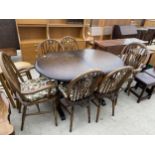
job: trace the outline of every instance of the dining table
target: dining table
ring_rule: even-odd
[[[52,52],[45,55],[37,59],[35,66],[36,70],[41,74],[49,78],[58,80],[59,81],[69,81],[86,72],[97,69],[103,71],[105,74],[110,72],[124,65],[123,62],[120,57],[108,52],[96,49],[82,49],[84,50],[68,51],[70,52],[65,51],[59,52]]]
[[[124,64],[120,57],[111,53],[102,50],[96,49],[84,49],[80,50],[72,51],[67,51],[51,52],[38,58],[36,61],[35,66],[36,70],[42,75],[48,77],[48,78],[57,80],[59,82],[68,82],[74,79],[80,75],[86,72],[93,70],[100,70],[105,74],[106,74],[116,69],[124,66]],[[62,120],[66,118],[61,108],[59,107],[58,111]]]

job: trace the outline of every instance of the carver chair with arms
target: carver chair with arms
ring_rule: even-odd
[[[40,103],[46,103],[47,101],[51,101],[52,103],[55,121],[55,125],[57,125],[56,103],[57,83],[54,81],[52,81],[44,77],[40,77],[36,79],[33,79],[25,81],[24,80],[17,69],[14,64],[11,60],[6,54],[2,53],[0,53],[0,65],[2,70],[5,77],[16,94],[16,97],[21,106],[23,106],[22,119],[21,129],[22,131],[24,127],[25,117],[29,115],[33,115],[38,114],[47,113],[47,111],[41,112],[39,106]],[[26,113],[27,111],[27,107],[30,106],[34,106],[32,105],[36,105],[37,109],[38,107],[38,112],[34,113]]]

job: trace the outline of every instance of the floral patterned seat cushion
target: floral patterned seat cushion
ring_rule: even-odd
[[[56,81],[52,80],[48,80],[50,79],[44,77],[40,77],[40,78],[29,80],[22,83],[21,84],[21,90],[22,92],[26,92],[37,91],[39,89],[46,87],[49,82],[51,82],[50,86],[51,85],[52,85],[50,95],[55,95],[57,91],[57,85]],[[46,90],[39,91],[39,92],[28,95],[25,95],[25,99],[28,101],[33,102],[31,101],[35,101],[48,96],[49,94],[49,89],[44,89]]]

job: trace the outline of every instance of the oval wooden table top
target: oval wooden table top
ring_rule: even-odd
[[[60,52],[52,52],[42,57],[37,59],[35,66],[36,70],[41,74],[49,78],[52,78],[58,80],[65,81],[69,81],[75,78],[79,75],[88,71],[96,69],[102,70],[104,73],[108,73],[113,70],[123,66],[124,65],[122,60],[117,56],[113,54],[99,50],[93,49],[85,49],[83,50],[74,51],[64,52],[66,51]]]

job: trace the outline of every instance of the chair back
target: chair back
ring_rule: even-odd
[[[133,71],[133,68],[130,66],[127,66],[120,68],[113,71],[108,74],[103,78],[99,87],[98,92],[101,94],[106,94],[111,93],[118,92],[120,88],[121,88],[123,84],[131,75]]]
[[[16,67],[9,56],[8,56],[2,52],[0,52],[0,65],[3,73],[5,77],[10,84],[16,91],[20,92],[20,82],[23,82],[24,81]]]
[[[39,57],[45,55],[48,53],[52,52],[56,52],[63,51],[64,50],[62,45],[56,40],[50,39],[48,39],[39,44],[36,50],[38,58]]]
[[[146,64],[149,58],[149,52],[147,48],[144,44],[138,43],[130,43],[129,45],[125,46],[121,53],[121,57],[124,62],[125,65],[127,66],[131,66],[135,69],[137,69]]]
[[[67,37],[62,38],[61,42],[60,42],[62,46],[63,46],[65,51],[79,50],[79,47],[77,41],[73,38],[69,36],[65,36]]]
[[[152,45],[151,44],[155,36],[155,30],[153,29],[148,29],[148,30],[144,36],[143,40],[146,41],[148,41],[148,45]]]
[[[98,83],[99,85],[101,79],[101,75],[104,74],[99,70],[93,70],[95,71],[91,71],[83,74],[74,79],[69,83],[68,88],[68,96],[71,101],[76,101],[87,98],[88,97],[92,95],[95,90],[97,90],[98,86]]]

